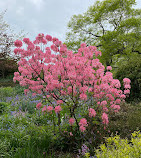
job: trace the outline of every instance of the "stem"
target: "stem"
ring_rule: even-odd
[[[54,114],[53,115],[53,122],[54,130],[53,128],[54,134],[55,136],[55,125]]]
[[[60,125],[61,121],[60,117],[60,113],[58,113],[58,122],[59,132],[61,133]]]
[[[78,130],[79,132],[79,126],[78,121],[76,117],[74,112],[73,111],[73,115],[75,119]]]

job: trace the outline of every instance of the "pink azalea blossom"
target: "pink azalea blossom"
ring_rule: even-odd
[[[102,100],[101,105],[107,105],[107,101],[103,101]]]
[[[22,42],[20,40],[16,40],[14,43],[16,47],[21,47],[22,46]]]
[[[45,112],[47,109],[45,105],[42,109],[42,112]]]
[[[79,128],[81,132],[83,132],[87,129],[85,127],[81,125]]]
[[[27,44],[29,44],[30,40],[29,38],[24,38],[23,41]]]
[[[32,93],[32,96],[36,96],[36,93]]]
[[[52,37],[50,35],[46,35],[46,39],[49,41],[52,41]]]
[[[55,109],[55,113],[59,113],[62,109],[61,106],[56,106]]]
[[[72,126],[74,124],[75,120],[74,118],[70,118],[69,120],[69,124]]]
[[[97,102],[98,105],[100,105],[100,102]]]
[[[103,112],[108,112],[109,111],[107,107],[105,106],[103,106]]]
[[[108,71],[112,70],[112,67],[111,66],[107,66],[107,70],[110,70]]]
[[[123,94],[119,97],[125,99],[127,97]]]
[[[118,112],[120,110],[120,106],[118,105],[116,105],[114,106],[115,112]]]
[[[64,102],[61,100],[57,100],[57,104],[62,104]]]
[[[132,87],[128,84],[125,84],[124,88],[126,89],[130,89]]]
[[[87,121],[85,118],[82,118],[79,123],[79,126],[88,126]]]
[[[128,78],[124,78],[123,80],[124,84],[130,84],[131,82],[132,81]]]
[[[89,117],[95,117],[96,115],[96,111],[94,109],[90,108],[89,111]]]
[[[80,95],[80,99],[85,100],[87,100],[87,95],[83,93],[81,94]]]
[[[101,56],[102,55],[100,51],[96,51],[95,54],[96,58],[99,54]]]
[[[15,55],[17,55],[19,51],[19,48],[15,48],[14,51]]]
[[[29,91],[29,89],[26,89],[25,88],[24,93],[26,96]]]
[[[105,112],[104,114],[103,112],[102,117],[103,124],[107,124],[106,125],[109,123],[108,118],[108,116]]]
[[[115,104],[120,104],[121,102],[121,100],[120,99],[116,99],[115,102]]]
[[[52,106],[47,106],[47,112],[52,112],[53,108]]]
[[[85,48],[87,46],[86,43],[82,43],[80,46],[80,47]]]
[[[124,90],[124,94],[130,94],[130,90],[128,89],[126,90]]]
[[[40,109],[42,105],[41,102],[37,104],[36,107],[38,109]]]
[[[111,108],[114,109],[115,112],[118,112],[120,110],[120,106],[118,105],[113,104],[112,106],[111,104]]]
[[[72,132],[68,133],[71,135],[69,136],[73,136]]]

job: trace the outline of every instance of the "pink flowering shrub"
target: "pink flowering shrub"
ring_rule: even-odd
[[[56,106],[54,110],[55,110],[55,113],[58,113],[62,110],[60,106]]]
[[[65,113],[66,117],[71,127],[71,131],[73,133],[72,126],[74,123],[81,132],[86,132],[89,126],[93,126],[92,124],[95,119],[98,118],[105,128],[109,124],[108,116],[112,111],[117,112],[120,110],[120,104],[126,97],[130,92],[130,79],[126,78],[123,80],[125,88],[124,93],[120,88],[120,84],[119,80],[113,78],[113,74],[109,71],[113,68],[110,66],[107,67],[108,72],[105,72],[105,68],[102,64],[97,57],[100,55],[101,57],[101,52],[97,50],[96,46],[87,46],[84,42],[75,54],[71,51],[60,41],[56,38],[49,35],[39,34],[33,42],[28,38],[24,38],[23,41],[16,40],[14,45],[18,48],[15,48],[14,53],[20,55],[21,59],[18,63],[18,68],[19,72],[15,72],[13,80],[14,82],[19,81],[19,85],[27,87],[25,94],[32,91],[32,95],[41,94],[43,97],[50,105],[42,108],[42,111],[53,115],[53,118],[58,117],[58,123],[59,128],[61,123],[61,113]],[[85,114],[80,118],[77,114],[79,108],[80,110],[87,114],[87,118],[84,118]],[[42,103],[38,103],[36,107],[38,110],[42,107]],[[27,50],[21,48],[24,42],[27,46]],[[51,46],[49,47],[46,45],[50,42],[52,42]],[[56,123],[52,118],[55,127]],[[85,111],[81,109],[85,107]],[[71,136],[74,134],[71,132]]]

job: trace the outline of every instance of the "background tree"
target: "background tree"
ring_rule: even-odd
[[[17,36],[18,35],[14,34],[10,28],[10,27],[3,19],[4,15],[6,11],[5,11],[0,14],[0,77],[4,78],[6,76],[10,73],[12,73],[16,71],[17,71],[17,64],[18,56],[15,56],[12,52],[12,48],[14,45],[14,41],[16,40]]]
[[[74,51],[78,49],[79,45],[83,42],[85,42],[90,45],[96,45],[102,52],[102,56],[101,60],[105,65],[109,65],[114,64],[123,58],[126,59],[130,58],[130,54],[141,54],[141,9],[135,9],[132,7],[136,4],[135,0],[105,0],[101,2],[99,1],[98,1],[88,8],[87,12],[83,13],[84,14],[75,15],[73,16],[68,24],[68,28],[71,30],[67,33],[66,41],[65,44],[67,44],[68,48]]]
[[[118,78],[121,82],[122,83],[122,77],[123,79],[126,75],[126,77],[130,78],[131,82],[131,88],[130,97],[127,98],[126,101],[141,101],[141,60],[139,55],[138,54],[133,56],[127,61],[125,61],[121,63],[122,62],[119,62],[118,69],[117,68],[114,72],[114,77]],[[122,89],[123,89],[123,85],[122,84]]]

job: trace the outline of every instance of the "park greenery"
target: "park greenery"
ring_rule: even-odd
[[[40,102],[41,95],[37,95],[36,97],[29,94],[25,96],[24,93],[24,88],[18,85],[14,87],[0,87],[0,101],[1,99],[0,105],[1,109],[0,110],[0,122],[1,120],[0,129],[0,151],[1,157],[12,158],[10,157],[17,158],[21,157],[25,158],[29,157],[34,158],[34,157],[41,158],[47,157],[48,158],[70,158],[79,156],[84,157],[87,151],[90,156],[89,150],[86,150],[89,142],[83,142],[82,146],[78,147],[79,141],[79,135],[76,139],[76,147],[72,151],[68,137],[67,139],[67,134],[63,137],[59,134],[59,130],[55,136],[52,131],[53,127],[51,128],[49,119],[47,115],[36,109],[36,105]],[[108,128],[110,131],[110,133],[107,132],[102,128],[99,134],[97,131],[93,134],[93,139],[97,141],[97,148],[96,146],[92,148],[94,154],[95,152],[95,148],[100,149],[98,148],[99,144],[108,142],[102,137],[106,135],[107,137],[111,136],[120,135],[121,139],[127,138],[131,142],[131,133],[134,133],[134,131],[139,131],[141,128],[140,122],[141,118],[141,104],[137,103],[131,104],[123,103],[121,106],[121,110],[113,115],[109,119],[110,123]],[[137,146],[132,150],[139,151],[138,145],[140,141],[136,138]],[[106,148],[105,151],[102,147],[103,151],[96,151],[97,153],[102,155],[102,152],[106,153]],[[122,147],[121,152],[126,146],[129,148],[129,144],[124,144],[126,145]],[[65,131],[67,131],[68,122],[66,125],[64,124]],[[111,137],[111,142],[113,139]],[[132,147],[130,145],[130,150]],[[118,147],[119,151],[121,149]],[[129,152],[127,149],[127,153]],[[115,154],[115,152],[112,153]]]
[[[78,49],[80,44],[84,42],[88,45],[93,45],[97,46],[102,53],[102,57],[101,60],[106,66],[113,64],[113,65],[118,62],[121,58],[127,59],[131,57],[129,56],[132,54],[141,54],[141,20],[140,15],[141,17],[141,11],[140,9],[136,9],[133,7],[136,3],[135,0],[105,0],[103,1],[97,1],[93,4],[95,5],[90,6],[86,12],[82,14],[72,16],[72,17],[68,24],[68,29],[71,30],[67,33],[66,44],[69,49],[75,51]]]
[[[1,42],[0,47],[0,120],[0,157],[9,158],[84,158],[107,158],[112,157],[119,158],[123,157],[136,158],[141,158],[141,66],[141,20],[140,18],[141,10],[132,8],[135,4],[135,0],[105,0],[101,1],[96,1],[93,6],[89,7],[86,13],[79,15],[74,15],[68,25],[70,32],[68,32],[65,44],[55,37],[39,33],[33,42],[28,38],[21,38],[21,36],[15,41],[15,35],[7,32],[10,26],[3,21],[3,14],[0,15],[1,26],[0,35]],[[14,45],[15,49],[12,51]]]

